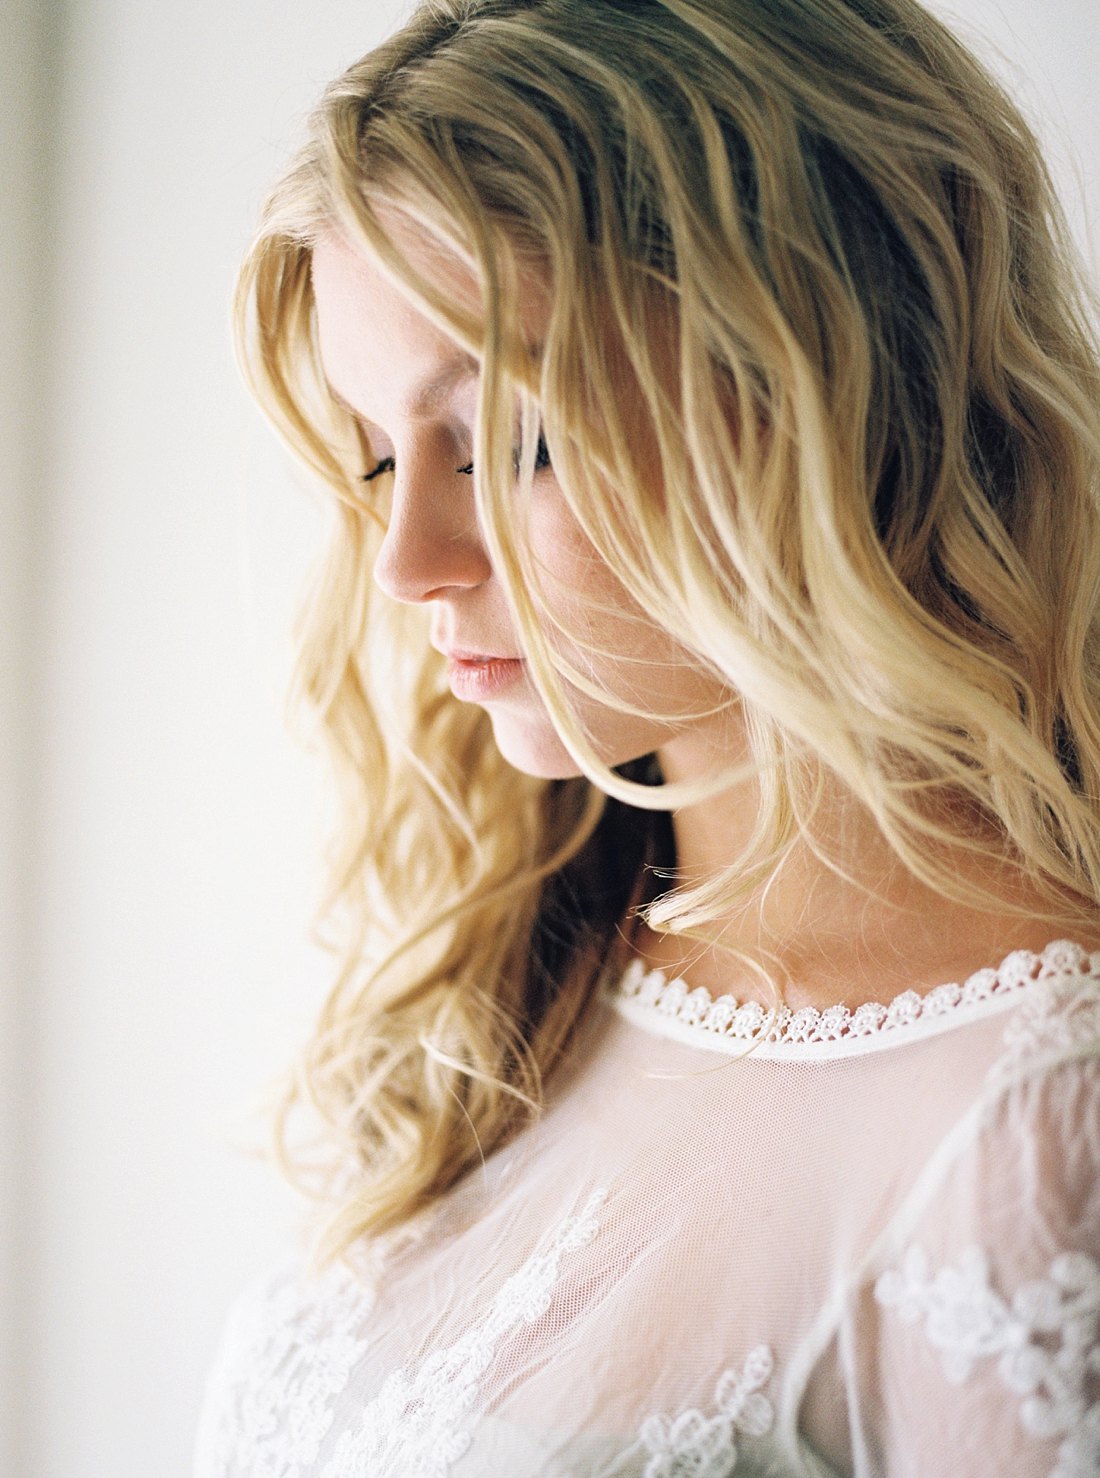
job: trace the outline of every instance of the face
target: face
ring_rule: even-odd
[[[478,702],[489,712],[500,753],[517,769],[543,778],[565,778],[583,773],[560,740],[526,663],[509,597],[490,560],[478,521],[471,465],[478,368],[370,262],[334,233],[315,245],[312,270],[321,357],[329,387],[359,417],[379,458],[392,457],[395,467],[388,529],[374,566],[374,579],[389,598],[431,607],[433,647],[449,656],[454,650],[512,661],[489,668],[449,667],[455,700]],[[548,603],[568,632],[583,632],[600,653],[591,654],[546,623],[548,642],[607,694],[618,694],[664,716],[660,720],[624,714],[566,683],[566,693],[598,756],[610,767],[659,750],[667,779],[683,777],[710,763],[729,716],[686,717],[730,698],[678,643],[652,626],[585,537],[562,494],[552,468],[536,471],[530,525]],[[476,281],[465,268],[390,217],[386,223],[412,263],[472,307],[480,302]],[[535,282],[525,285],[523,323],[535,339],[545,307]],[[428,403],[416,404],[426,386],[444,374],[448,379]]]

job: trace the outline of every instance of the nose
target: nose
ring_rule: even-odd
[[[492,569],[478,528],[472,475],[457,471],[457,458],[408,452],[396,460],[390,515],[385,536],[374,565],[373,576],[378,587],[392,599],[408,603],[421,603],[438,597],[447,590],[477,587],[491,577]]]

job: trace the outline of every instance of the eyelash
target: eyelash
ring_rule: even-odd
[[[373,471],[363,474],[361,480],[369,482],[382,475],[394,472],[396,467],[395,459],[391,456],[381,460]],[[535,463],[535,473],[551,466],[549,452],[544,437],[540,436],[538,442]],[[467,475],[473,475],[474,466],[472,462],[455,471]],[[514,462],[518,474],[519,451],[514,452]]]

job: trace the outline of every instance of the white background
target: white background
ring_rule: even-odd
[[[235,380],[226,325],[230,284],[265,187],[297,139],[305,113],[326,80],[388,32],[408,7],[404,0],[180,0],[166,7],[141,0],[2,1],[0,20],[0,1052],[0,1474],[14,1478],[185,1478],[202,1383],[227,1301],[252,1270],[286,1246],[297,1204],[271,1171],[233,1146],[258,1136],[247,1106],[304,1035],[327,980],[328,961],[308,943],[320,838],[319,772],[281,727],[293,600],[324,520]],[[947,9],[967,36],[994,42],[1000,67],[1046,139],[1081,243],[1100,214],[1100,11],[1093,0],[958,0]]]

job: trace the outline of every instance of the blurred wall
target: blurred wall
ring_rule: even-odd
[[[321,85],[391,28],[396,3],[185,0],[168,8],[132,0],[49,2],[4,10],[3,155],[15,187],[4,195],[3,401],[4,846],[0,922],[4,961],[2,1100],[5,1416],[0,1472],[15,1478],[166,1478],[187,1473],[200,1388],[228,1298],[289,1233],[296,1202],[275,1176],[232,1148],[248,1131],[247,1104],[303,1036],[329,970],[307,941],[319,849],[314,772],[282,732],[293,596],[323,528],[317,509],[237,383],[227,329],[230,285],[266,185],[286,155]]]
[[[33,864],[33,634],[36,622],[36,577],[42,568],[37,523],[35,449],[45,437],[39,389],[44,377],[46,346],[35,316],[49,289],[42,263],[50,196],[39,187],[51,161],[36,121],[43,89],[42,62],[51,40],[44,15],[8,0],[0,8],[0,200],[4,205],[0,238],[0,692],[0,1474],[17,1474],[16,1417],[20,1402],[23,1333],[32,1315],[23,1285],[33,1237],[24,1202],[29,1166],[25,1139],[30,1081],[27,1062],[32,1015],[30,873]]]
[[[408,6],[396,1],[193,0],[167,8],[135,0],[83,0],[34,6],[2,0],[0,147],[4,208],[0,290],[0,963],[0,1472],[14,1478],[164,1478],[187,1474],[200,1389],[226,1304],[253,1268],[286,1245],[297,1204],[271,1173],[232,1148],[245,1132],[247,1103],[302,1038],[325,983],[327,964],[307,942],[319,839],[318,775],[282,733],[281,714],[293,596],[322,530],[321,515],[237,384],[228,349],[228,290],[265,186],[297,137],[304,113],[326,80],[388,31]],[[994,60],[1046,134],[1082,241],[1098,214],[1100,16],[1091,0],[959,0],[945,9],[971,38],[989,37],[1002,54]]]

